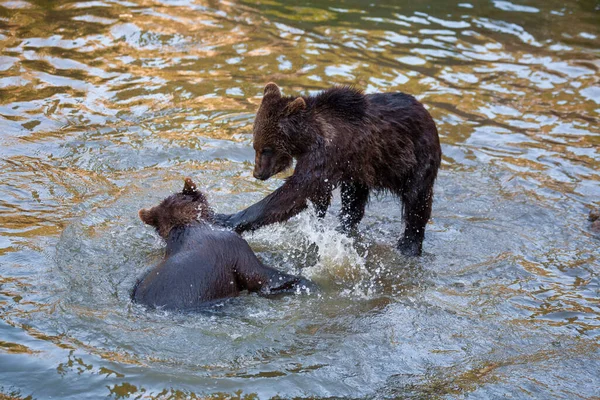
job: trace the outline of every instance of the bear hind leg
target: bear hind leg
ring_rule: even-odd
[[[410,191],[401,195],[403,202],[404,211],[405,229],[403,236],[399,239],[398,246],[399,250],[405,255],[410,256],[416,256],[421,255],[422,249],[422,243],[424,239],[426,225],[431,215],[433,196],[433,187],[429,186],[415,193]]]

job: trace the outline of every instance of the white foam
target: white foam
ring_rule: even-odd
[[[318,219],[315,210],[312,206],[307,210],[283,224],[274,224],[256,231],[249,239],[253,242],[259,242],[261,247],[285,253],[284,262],[293,260],[294,264],[300,264],[302,269],[301,274],[319,282],[326,281],[347,287],[347,291],[354,293],[359,292],[364,295],[363,281],[370,275],[365,267],[366,262],[365,255],[361,256],[354,246],[354,240],[335,230],[338,222],[333,218]],[[309,263],[309,259],[316,249],[316,263]]]

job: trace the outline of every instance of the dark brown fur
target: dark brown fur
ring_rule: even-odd
[[[210,224],[212,213],[204,195],[196,189],[196,185],[187,177],[183,191],[169,197],[153,208],[140,210],[139,215],[142,221],[154,227],[168,243],[164,260],[144,276],[134,289],[132,296],[134,301],[152,307],[161,307],[167,309],[194,309],[209,301],[236,296],[242,291],[246,290],[264,295],[294,291],[298,288],[309,287],[314,289],[314,285],[305,279],[282,273],[261,263],[245,241],[236,233],[215,227]]]
[[[190,224],[199,220],[206,221],[211,221],[213,213],[207,202],[206,198],[196,187],[196,186],[190,178],[185,178],[184,188],[182,192],[168,197],[157,206],[147,209],[141,209],[138,214],[140,218],[143,222],[156,228],[159,234],[163,239],[167,239],[170,232],[173,228]]]
[[[265,87],[265,94],[254,122],[254,147],[256,154],[254,177],[264,180],[288,168],[294,159],[298,160],[294,173],[281,187],[261,201],[244,210],[232,215],[215,215],[216,221],[223,225],[233,227],[239,232],[255,229],[268,224],[284,221],[306,208],[308,199],[314,203],[320,216],[324,215],[330,203],[332,189],[341,187],[342,205],[340,219],[344,230],[354,230],[362,218],[371,190],[392,192],[402,199],[406,226],[398,245],[402,252],[409,255],[420,255],[426,224],[430,217],[434,184],[441,161],[441,149],[435,123],[425,108],[413,97],[404,93],[364,94],[357,90],[345,87],[332,88],[314,96],[292,97],[282,96],[277,85],[270,83]]]
[[[592,231],[595,232],[600,233],[600,209],[593,209],[592,211],[591,209],[589,216],[589,220],[592,221],[591,228]]]

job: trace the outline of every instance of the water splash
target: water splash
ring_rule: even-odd
[[[366,295],[365,281],[371,280],[372,276],[366,267],[368,254],[368,250],[362,250],[357,247],[355,238],[342,234],[336,230],[336,221],[330,216],[324,219],[318,218],[312,204],[308,209],[286,223],[272,225],[256,232],[247,238],[252,245],[260,250],[267,249],[278,252],[284,256],[279,262],[284,266],[292,266],[295,270],[312,279],[324,287],[341,287],[344,293],[348,295]]]

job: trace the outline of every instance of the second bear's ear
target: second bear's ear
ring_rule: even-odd
[[[153,226],[156,226],[156,216],[154,210],[155,209],[143,209],[139,210],[138,214],[143,223]]]
[[[287,105],[285,109],[285,114],[290,115],[299,112],[305,109],[306,107],[306,103],[304,99],[302,97],[298,97]]]
[[[182,192],[183,194],[190,195],[196,193],[197,188],[195,183],[193,182],[191,178],[187,177],[186,177],[184,181],[184,187]]]
[[[276,83],[270,82],[265,86],[264,90],[264,94],[265,96],[269,94],[275,95],[280,97],[281,96],[281,92],[279,88]]]

